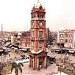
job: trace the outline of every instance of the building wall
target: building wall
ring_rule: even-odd
[[[47,66],[47,60],[46,62],[47,58],[46,45],[46,26],[45,13],[46,13],[45,10],[39,2],[36,4],[35,4],[31,12],[31,21],[30,36],[30,46],[31,44],[30,48],[31,46],[29,55],[30,57],[30,67],[31,67],[36,70],[39,69],[48,67]],[[41,66],[40,68],[38,67]]]
[[[58,31],[57,42],[57,43],[61,43],[59,44],[64,43],[64,47],[67,47],[74,48],[74,41],[75,41],[74,37],[75,31],[71,30],[60,30],[62,31]]]
[[[26,31],[28,32],[23,32],[21,38],[21,46],[24,47],[30,47],[30,31]]]
[[[30,31],[26,31],[28,32],[23,32],[21,38],[21,46],[24,47],[30,47]],[[32,36],[39,37],[38,33],[39,35],[39,33],[33,29],[32,31],[37,32],[35,35],[35,33],[32,35],[31,35],[34,40],[34,37]],[[46,36],[48,36],[48,34],[47,29],[45,31],[47,32],[44,33],[43,37],[45,34],[45,38],[48,38]],[[41,30],[40,29],[40,31],[41,31]]]
[[[24,37],[23,36],[22,40],[21,44],[22,42],[22,47],[30,47],[30,37],[26,37],[28,38]]]

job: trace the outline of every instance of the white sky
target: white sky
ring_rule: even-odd
[[[10,31],[14,30],[13,31],[17,30],[21,30],[26,31],[24,30],[29,30],[30,26],[31,14],[31,9],[36,2],[37,4],[37,0],[0,0],[0,27],[2,23],[3,25],[3,30],[6,31]],[[50,28],[50,30],[58,30],[59,28],[60,27],[69,28],[69,29],[74,27],[74,0],[40,0],[40,1],[43,6],[44,8],[45,6],[46,12],[46,26]]]

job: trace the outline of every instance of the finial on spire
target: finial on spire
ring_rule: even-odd
[[[37,0],[37,3],[39,3],[39,0]]]

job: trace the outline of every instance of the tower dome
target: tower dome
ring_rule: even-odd
[[[39,1],[39,0],[37,2],[37,3],[34,4],[34,8],[40,8],[38,7],[42,6],[40,2]]]
[[[37,2],[39,3],[34,4],[35,9],[36,8],[40,8],[38,7],[42,6],[41,3]]]

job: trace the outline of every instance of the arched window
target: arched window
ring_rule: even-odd
[[[65,42],[68,42],[67,38],[66,40],[65,38]]]

